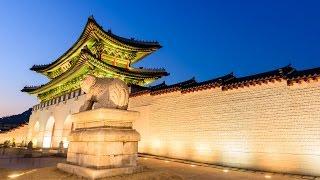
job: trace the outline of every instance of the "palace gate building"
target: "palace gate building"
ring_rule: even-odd
[[[139,120],[134,123],[134,127],[142,135],[139,144],[139,152],[153,155],[235,167],[280,172],[314,175],[320,176],[320,80],[320,68],[304,70],[297,70],[291,66],[287,66],[259,74],[243,77],[235,77],[232,73],[201,82],[192,79],[170,85],[164,83],[154,86],[146,86],[150,83],[169,74],[163,69],[156,69],[134,68],[132,65],[162,47],[158,42],[139,41],[118,36],[109,31],[104,31],[91,16],[80,37],[71,48],[55,61],[46,65],[35,65],[30,69],[48,77],[49,82],[40,86],[25,87],[22,91],[38,97],[40,103],[34,106],[27,128],[14,130],[9,136],[21,140],[32,141],[35,146],[45,148],[57,148],[61,140],[68,148],[68,136],[72,129],[71,114],[77,113],[84,100],[84,94],[79,87],[79,83],[88,73],[100,77],[116,77],[122,79],[130,86],[131,92],[129,103],[129,109],[139,111],[141,115]],[[4,141],[9,135],[1,134],[0,141]]]

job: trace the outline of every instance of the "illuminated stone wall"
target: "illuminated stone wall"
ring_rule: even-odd
[[[68,137],[71,131],[72,123],[70,117],[71,114],[79,112],[79,108],[84,102],[86,96],[80,95],[81,96],[74,97],[46,107],[38,109],[33,111],[29,121],[29,130],[27,136],[29,141],[31,140],[38,147],[43,147],[48,148],[50,147],[57,148],[62,140],[67,146],[68,141]]]
[[[28,125],[24,125],[20,126],[11,130],[12,131],[0,133],[0,144],[4,143],[7,139],[8,140],[12,143],[14,139],[14,143],[15,141],[16,145],[20,145],[23,141],[26,142],[27,142],[27,137],[26,137],[28,130]]]
[[[140,111],[142,116],[139,121],[135,123],[135,127],[141,135],[142,139],[139,145],[139,152],[182,159],[246,168],[307,174],[320,175],[319,169],[320,163],[320,82],[315,82],[296,84],[287,87],[287,81],[278,82],[265,84],[224,91],[218,88],[182,94],[179,91],[155,96],[145,95],[130,98],[130,109]]]
[[[318,168],[320,164],[320,82],[304,82],[289,87],[285,81],[271,83],[223,91],[220,87],[183,94],[179,91],[153,96],[146,94],[130,98],[129,105],[129,110],[138,110],[141,114],[140,119],[133,125],[141,135],[141,140],[139,144],[139,152],[190,160],[246,168],[316,175],[320,175]],[[61,140],[66,142],[71,129],[70,115],[77,112],[84,101],[84,96],[80,95],[56,104],[51,105],[33,111],[29,123],[28,139],[33,140],[38,147],[50,146],[56,148]]]

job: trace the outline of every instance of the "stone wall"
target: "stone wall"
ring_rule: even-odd
[[[16,144],[17,145],[21,144],[23,140],[25,142],[27,141],[27,137],[26,137],[28,130],[28,126],[29,125],[25,124],[6,132],[4,132],[0,133],[0,144],[2,144],[5,142],[3,141],[9,140],[12,144],[13,140],[14,140]]]
[[[72,123],[70,117],[71,114],[79,112],[80,106],[84,103],[85,97],[82,93],[81,95],[47,106],[34,110],[33,111],[30,117],[29,124],[29,130],[27,134],[28,140],[32,140],[34,144],[38,147],[44,147],[45,143],[44,144],[45,139],[50,139],[50,142],[48,142],[47,147],[52,147],[56,149],[61,141],[68,143],[68,137],[71,131]]]
[[[130,98],[130,109],[140,111],[142,116],[134,125],[143,138],[139,144],[139,152],[182,159],[245,168],[315,175],[320,175],[319,167],[320,163],[320,82],[302,82],[288,87],[286,79],[282,81],[224,91],[220,87],[183,94],[179,91],[154,96],[147,94]]]
[[[139,152],[162,156],[223,165],[245,168],[315,175],[320,176],[318,169],[320,165],[320,82],[311,81],[298,83],[288,86],[286,80],[263,84],[224,91],[219,87],[183,94],[179,91],[157,95],[145,94],[130,98],[129,109],[139,111],[141,115],[139,120],[134,123],[134,127],[142,135],[139,144]],[[33,140],[38,147],[42,147],[48,124],[53,120],[54,124],[51,136],[51,147],[57,147],[60,141],[67,141],[71,126],[70,115],[77,112],[84,101],[85,96],[81,95],[55,104],[34,110],[30,118],[29,124],[28,139]]]

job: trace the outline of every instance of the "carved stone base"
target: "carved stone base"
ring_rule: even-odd
[[[88,129],[83,129],[72,132],[69,145],[67,157],[67,162],[78,165],[83,166],[95,168],[112,168],[124,166],[132,166],[136,165],[137,154],[138,148],[138,141],[140,137],[136,130],[130,129],[103,128],[102,128],[92,128]]]
[[[118,175],[123,174],[129,174],[135,172],[141,168],[137,166],[138,141],[140,140],[140,136],[138,132],[132,128],[132,122],[139,117],[139,113],[134,111],[102,108],[78,113],[71,116],[73,123],[74,121],[75,128],[69,137],[69,144],[67,156],[67,164],[59,164],[58,168],[66,172],[72,173],[84,177],[91,178],[91,179]]]
[[[131,174],[135,173],[142,172],[143,168],[142,166],[133,166],[116,168],[102,169],[97,169],[79,166],[65,163],[58,163],[57,168],[65,172],[79,176],[91,179],[96,179],[100,178],[116,176],[126,174]]]

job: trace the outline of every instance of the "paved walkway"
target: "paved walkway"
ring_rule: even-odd
[[[183,179],[190,180],[211,180],[215,179],[220,180],[257,180],[262,179],[282,180],[305,179],[315,179],[315,178],[297,176],[293,176],[278,174],[273,174],[258,172],[250,171],[246,171],[239,169],[231,169],[216,167],[207,167],[203,166],[170,161],[166,160],[162,160],[153,158],[140,157],[138,160],[139,164],[147,167],[146,172],[150,171],[160,173],[176,175]],[[65,158],[23,158],[18,160],[16,159],[7,160],[5,163],[4,159],[0,159],[2,162],[0,165],[0,179],[7,179],[9,175],[15,172],[18,173],[30,173],[29,171],[36,168],[49,167],[49,169],[42,169],[42,171],[48,171],[46,179],[56,179],[52,176],[57,175],[54,177],[60,177],[57,179],[70,179],[70,176],[59,171],[55,167],[56,163],[65,161]],[[22,176],[16,179],[22,179],[27,176]],[[16,166],[18,162],[19,166]],[[78,179],[77,177],[72,179]],[[7,168],[5,169],[1,169],[2,168]],[[319,178],[316,180],[320,180]],[[22,169],[24,170],[17,170]]]
[[[155,169],[178,175],[187,180],[211,180],[215,179],[220,180],[257,180],[262,179],[266,180],[267,179],[277,180],[310,179],[307,177],[293,176],[278,174],[274,174],[270,173],[266,174],[261,172],[248,171],[240,170],[232,170],[225,168],[223,169],[210,167],[206,167],[197,165],[187,164],[182,163],[156,159],[152,158],[144,158],[140,157],[138,162],[142,165],[146,166],[151,169]],[[309,178],[314,180],[315,178]]]

